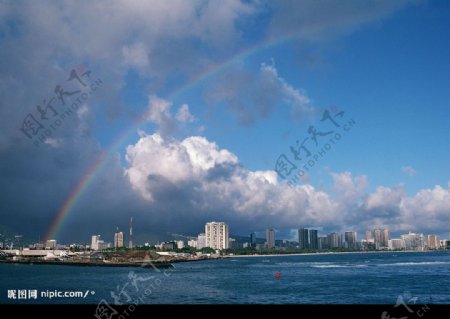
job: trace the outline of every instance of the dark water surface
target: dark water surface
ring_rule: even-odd
[[[398,297],[406,292],[417,299],[416,303],[450,303],[450,252],[405,253],[382,253],[326,254],[295,256],[237,257],[225,259],[175,264],[175,270],[158,270],[139,268],[79,267],[73,266],[0,264],[0,303],[83,303],[96,304],[103,299],[110,304],[118,303],[161,304],[175,303],[179,304],[254,303],[263,304],[284,303],[307,304],[395,304]],[[81,291],[82,297],[48,298],[49,293],[56,291],[66,292]],[[25,290],[27,299],[8,298],[8,290],[16,290],[16,294]],[[37,290],[37,299],[29,298],[29,290]],[[278,271],[281,276],[278,280],[275,275]]]

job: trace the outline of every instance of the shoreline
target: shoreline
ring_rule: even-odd
[[[284,253],[274,254],[263,254],[241,255],[224,255],[206,258],[190,259],[183,259],[181,258],[168,261],[145,260],[136,262],[137,261],[129,262],[101,262],[79,261],[59,261],[51,260],[47,261],[41,260],[0,260],[0,264],[12,264],[35,265],[56,265],[69,266],[92,267],[134,267],[160,269],[176,268],[174,264],[180,263],[204,261],[209,260],[215,260],[239,258],[268,258],[277,257],[300,256],[327,255],[361,254],[375,254],[380,253],[384,254],[388,253],[392,254],[401,253],[430,253],[434,252],[445,253],[450,253],[450,251],[442,250],[433,250],[419,251],[410,250],[406,251],[360,251],[338,252],[327,252],[305,253],[296,253],[288,254]]]
[[[224,259],[224,256],[216,256],[214,257],[192,258],[177,258],[169,260],[144,260],[122,261],[102,261],[94,260],[96,261],[82,260],[43,260],[34,258],[12,259],[6,259],[0,260],[0,264],[13,264],[36,265],[55,265],[70,266],[93,267],[129,267],[152,268],[154,269],[175,268],[174,263],[195,262],[206,260]]]
[[[130,267],[153,268],[159,268],[163,269],[168,268],[174,268],[171,262],[146,261],[140,262],[107,263],[103,262],[88,262],[78,261],[74,262],[54,261],[35,261],[25,260],[21,261],[17,260],[1,260],[0,264],[14,264],[37,265],[57,265],[70,266],[93,267]]]
[[[301,256],[324,255],[329,255],[352,254],[362,254],[385,253],[419,253],[442,252],[448,252],[446,251],[434,250],[418,251],[411,250],[407,251],[363,251],[341,252],[327,252],[307,253],[277,254],[264,254],[242,255],[226,255],[222,258],[236,258],[234,257],[241,258],[248,257],[253,258],[264,257],[268,258],[269,257],[276,257],[297,256]]]

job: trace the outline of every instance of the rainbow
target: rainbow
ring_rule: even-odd
[[[88,168],[83,176],[70,193],[58,211],[45,236],[45,240],[57,238],[57,236],[74,207],[92,183],[95,178],[102,170],[110,157],[121,147],[124,142],[130,135],[135,133],[137,128],[146,121],[145,113],[140,116],[130,128],[126,130],[114,141],[109,149],[100,153]],[[291,34],[278,39],[274,38],[250,47],[242,51],[228,59],[214,65],[208,69],[198,74],[181,86],[169,94],[165,99],[173,99],[190,89],[200,84],[236,63],[243,60],[256,53],[272,47],[278,46],[295,38],[296,34]]]

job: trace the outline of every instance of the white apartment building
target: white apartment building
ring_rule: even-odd
[[[215,249],[225,249],[229,248],[229,232],[228,225],[223,222],[210,222],[205,224],[205,235],[206,239],[205,246]]]

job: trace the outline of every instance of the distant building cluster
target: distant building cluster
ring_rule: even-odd
[[[392,238],[388,229],[375,229],[366,231],[364,239],[358,241],[357,235],[357,231],[333,232],[323,236],[318,236],[318,230],[314,229],[302,228],[298,229],[298,243],[286,241],[278,241],[278,245],[275,244],[275,232],[273,228],[267,228],[265,241],[264,245],[260,244],[256,244],[256,237],[255,233],[251,233],[249,237],[250,241],[243,244],[243,248],[253,247],[259,249],[268,249],[288,247],[304,250],[324,250],[341,248],[355,250],[414,250],[418,251],[429,250],[446,249],[450,248],[450,240],[441,240],[438,235],[424,235],[421,233],[415,233],[411,232],[401,235],[400,238]]]
[[[97,251],[98,250],[102,250],[114,247],[115,249],[119,249],[125,247],[124,234],[121,230],[120,232],[118,226],[114,234],[114,242],[112,246],[111,243],[106,243],[102,240],[100,235],[93,235],[91,238],[91,242],[90,249]],[[128,247],[131,248],[133,247],[132,234],[133,234],[132,229],[132,218],[130,218],[130,223],[129,238]]]
[[[428,250],[435,250],[449,247],[450,241],[440,239],[438,235],[425,235],[422,233],[416,233],[410,232],[407,234],[403,234],[398,238],[391,238],[388,229],[375,229],[372,231],[367,229],[365,238],[362,242],[362,245],[366,247],[371,246],[376,250],[415,250],[419,251]]]
[[[117,226],[115,234],[114,232],[114,244],[108,243],[101,239],[101,235],[93,235],[91,236],[91,240],[90,249],[93,250],[97,251],[98,250],[102,250],[112,248],[118,249],[119,248],[123,248],[124,246],[124,236],[123,232],[119,231],[119,229]]]
[[[265,241],[261,242],[257,237],[255,232],[251,233],[248,238],[248,242],[239,242],[235,239],[229,237],[229,227],[225,222],[212,222],[205,223],[204,233],[200,233],[197,237],[190,237],[187,241],[179,240],[159,243],[155,245],[155,248],[162,251],[169,251],[189,247],[198,250],[207,247],[216,250],[243,248],[270,249],[274,249],[295,248],[303,250],[326,250],[341,249],[360,250],[364,251],[369,250],[416,250],[418,251],[450,248],[450,240],[440,240],[439,236],[435,235],[425,235],[411,232],[401,235],[400,238],[392,238],[388,229],[379,229],[367,230],[363,239],[358,240],[357,231],[333,232],[320,236],[318,229],[304,228],[298,229],[298,241],[276,240],[275,236],[276,232],[274,228],[267,228],[265,231]],[[100,250],[109,247],[100,239],[100,235],[94,235],[92,238],[91,248],[94,250]],[[123,233],[117,230],[114,237],[114,247],[119,248],[124,247],[124,242]],[[146,246],[150,246],[147,242]]]
[[[234,246],[234,239],[229,238],[229,228],[227,224],[223,222],[209,222],[205,224],[205,232],[198,235],[197,238],[192,238],[187,241],[187,246],[199,250],[206,247],[211,248],[216,250],[220,250],[227,249]],[[182,249],[185,247],[185,243],[182,239],[177,241],[173,241],[160,243],[154,246],[157,249],[167,251],[167,250]]]
[[[256,238],[256,233],[252,232],[248,237],[249,241],[241,244],[235,243],[234,247],[232,247],[230,242],[230,248],[242,248],[271,249],[284,249],[289,248],[293,249],[318,251],[323,250],[343,249],[367,251],[368,250],[411,250],[422,251],[427,250],[450,249],[450,240],[442,240],[436,235],[424,235],[420,233],[414,233],[410,232],[402,235],[398,238],[392,238],[388,229],[375,229],[366,231],[364,239],[358,240],[357,231],[333,232],[320,236],[317,229],[302,228],[298,229],[298,241],[276,240],[275,235],[276,231],[272,228],[267,228],[265,232],[265,241]]]
[[[102,250],[108,248],[108,244],[106,244],[103,240],[99,239],[102,237],[99,235],[93,235],[91,241],[91,249],[94,250]]]

